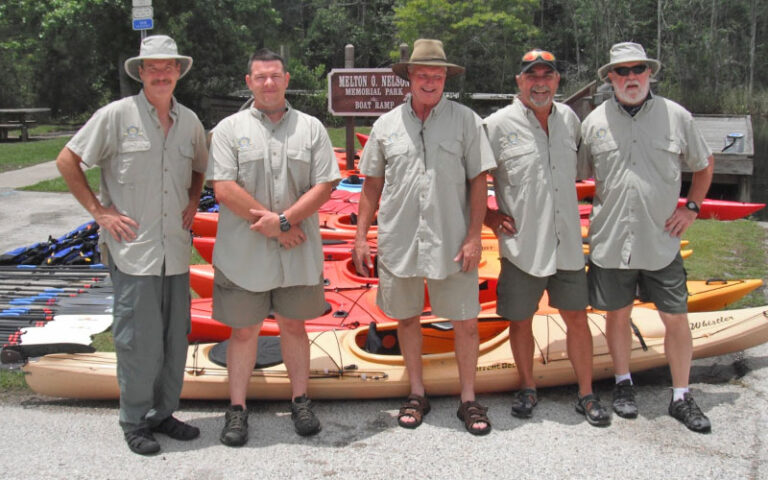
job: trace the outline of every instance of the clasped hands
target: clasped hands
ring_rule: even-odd
[[[280,230],[280,221],[277,213],[266,210],[254,209],[248,211],[254,216],[254,220],[249,228],[269,238],[276,238],[283,248],[288,249],[298,246],[306,240],[306,236],[298,225],[292,225],[288,231],[284,232]]]

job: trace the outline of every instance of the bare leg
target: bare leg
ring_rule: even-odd
[[[403,355],[409,379],[411,394],[421,396],[425,395],[422,370],[422,337],[419,316],[398,321],[397,333],[401,351]],[[415,419],[408,414],[400,419],[403,423],[414,423]]]
[[[567,347],[568,355],[577,377],[579,388],[579,396],[582,397],[592,393],[592,365],[593,347],[592,336],[588,325],[586,312],[583,310],[559,310],[567,328]]]
[[[461,402],[471,401],[475,400],[475,394],[474,390],[478,355],[478,336],[477,319],[454,321],[452,323],[455,334],[455,350],[461,387]]]
[[[251,373],[255,365],[257,356],[258,337],[262,324],[259,324],[244,328],[234,328],[229,339],[227,351],[227,366],[229,381],[229,388],[230,400],[232,405],[239,405],[245,408],[246,404],[246,393]]]
[[[528,388],[532,389],[536,388],[535,382],[533,378],[533,368],[534,340],[532,332],[532,317],[522,321],[510,321],[509,332],[509,341],[515,363],[517,367],[520,378],[520,389]]]
[[[669,363],[672,377],[673,387],[678,388],[683,388],[688,386],[692,357],[692,337],[690,331],[687,314],[674,314],[659,312],[661,318],[664,323],[666,330],[664,343],[665,347],[665,354]]]
[[[606,336],[610,352],[614,366],[614,372],[619,375],[629,373],[630,369],[629,365],[630,361],[632,339],[631,335],[630,318],[633,304],[631,304],[619,309],[607,312],[606,323]]]
[[[284,362],[286,366],[291,383],[292,393],[292,398],[299,397],[307,393],[307,389],[309,376],[309,342],[305,327],[305,322],[301,320],[290,319],[274,314],[280,330],[281,340],[281,350]]]

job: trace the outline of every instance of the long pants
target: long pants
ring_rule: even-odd
[[[190,309],[189,274],[166,276],[138,276],[128,275],[118,270],[113,264],[110,269],[114,290],[113,334],[117,357],[117,376],[120,389],[120,424],[125,432],[153,427],[172,414],[178,407],[188,346],[187,335],[190,329]]]

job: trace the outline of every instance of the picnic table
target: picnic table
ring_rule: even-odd
[[[28,128],[38,122],[31,117],[41,114],[49,114],[51,109],[42,107],[34,108],[0,108],[0,139],[8,139],[8,131],[13,130],[21,130],[21,141],[28,141],[29,137]]]

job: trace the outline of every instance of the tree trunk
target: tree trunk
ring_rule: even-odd
[[[751,103],[752,97],[754,73],[755,56],[756,48],[756,29],[758,12],[757,11],[757,0],[751,0],[751,18],[750,41],[749,73],[747,92],[747,101],[748,105]]]

